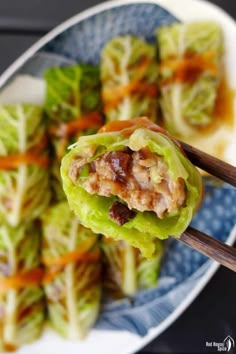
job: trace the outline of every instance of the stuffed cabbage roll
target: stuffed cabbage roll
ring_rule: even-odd
[[[39,268],[40,262],[40,235],[38,231],[38,225],[32,223],[16,227],[12,227],[6,224],[0,224],[0,351],[12,351],[23,345],[31,342],[35,340],[40,336],[45,316],[44,294],[40,285],[43,274],[43,270]]]
[[[103,283],[105,291],[114,298],[119,298],[135,294],[140,289],[147,289],[155,287],[158,282],[158,278],[163,251],[162,241],[155,239],[156,249],[153,257],[148,259],[142,256],[142,255],[138,249],[131,246],[125,241],[115,241],[112,239],[107,237],[103,237],[101,245],[102,244],[104,269],[103,274]]]
[[[159,46],[160,58],[160,65],[159,69],[160,77],[161,105],[165,126],[170,132],[175,133],[183,137],[187,137],[195,133],[201,128],[210,124],[214,119],[214,108],[217,95],[217,91],[222,73],[223,38],[221,29],[218,24],[211,22],[192,22],[188,23],[178,23],[157,29],[157,38]]]
[[[101,293],[100,254],[97,235],[82,226],[75,215],[70,211],[67,202],[62,202],[47,210],[43,217],[43,262],[46,268],[46,272],[44,282],[50,324],[60,334],[66,338],[75,339],[85,337],[89,330],[94,324],[99,314]]]
[[[82,134],[95,132],[102,124],[100,89],[100,72],[98,67],[83,64],[65,67],[56,67],[48,69],[45,73],[46,85],[46,97],[45,110],[49,120],[49,129],[55,152],[55,156],[52,169],[53,183],[52,185],[54,190],[56,199],[60,200],[65,198],[61,185],[60,171],[59,170],[61,160],[68,146],[71,144]]]
[[[63,158],[61,171],[64,189],[71,208],[85,226],[90,228],[95,232],[103,234],[118,240],[125,240],[131,245],[140,249],[145,257],[150,257],[155,251],[154,237],[164,239],[170,236],[179,237],[189,224],[200,203],[202,196],[202,180],[199,172],[184,155],[178,145],[169,137],[165,131],[144,117],[125,121],[118,121],[107,124],[98,134],[81,137],[68,154]]]
[[[103,49],[101,55],[101,68],[102,94],[105,114],[107,121],[130,119],[137,116],[145,115],[154,121],[157,119],[157,85],[158,73],[156,53],[155,47],[147,43],[141,38],[129,35],[114,38],[107,43]]]
[[[32,220],[40,215],[47,206],[50,199],[49,176],[48,167],[49,169],[49,161],[45,123],[42,115],[42,111],[40,107],[28,104],[21,104],[9,106],[0,106],[0,203],[0,220],[5,221],[14,226],[18,225],[19,223]]]

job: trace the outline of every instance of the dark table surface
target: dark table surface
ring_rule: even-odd
[[[205,346],[206,341],[222,342],[227,335],[231,335],[236,343],[236,275],[232,272],[222,267],[220,268],[209,283],[197,298],[178,320],[173,324],[162,334],[139,352],[139,354],[160,353],[160,354],[171,353],[203,353],[211,350]],[[48,31],[61,22],[71,16],[102,1],[97,0],[0,0],[0,73],[20,55],[26,49]],[[212,0],[211,2],[221,7],[233,17],[236,18],[236,0]],[[97,353],[100,354],[98,348]],[[231,349],[230,353],[234,353]]]

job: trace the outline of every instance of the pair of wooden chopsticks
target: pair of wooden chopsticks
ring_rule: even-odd
[[[185,244],[214,260],[226,267],[236,272],[236,248],[229,246],[222,242],[209,236],[189,226],[181,236],[179,240]],[[236,187],[236,167],[233,166],[201,151],[183,142],[179,142],[182,148],[191,162],[196,166],[209,173],[232,185],[232,186]]]

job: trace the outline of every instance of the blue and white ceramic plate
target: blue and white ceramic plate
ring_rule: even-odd
[[[142,36],[152,42],[155,28],[176,21],[190,21],[196,19],[213,19],[221,25],[225,33],[226,53],[225,62],[231,86],[236,87],[236,24],[231,18],[218,8],[206,2],[198,0],[142,0],[119,0],[112,2],[107,2],[75,16],[55,29],[39,41],[14,63],[0,78],[0,88],[19,74],[29,74],[40,78],[45,68],[58,65],[64,65],[80,62],[98,63],[101,48],[111,38],[117,35],[130,33]],[[163,331],[178,318],[196,297],[210,279],[217,269],[217,264],[177,241],[171,240],[168,245],[161,273],[158,287],[154,289],[137,293],[132,303],[125,299],[105,306],[96,327],[84,342],[70,342],[62,339],[47,329],[43,337],[37,342],[23,348],[19,352],[23,354],[48,354],[55,353],[60,354],[69,353],[92,354],[96,353],[111,354],[123,354],[134,353]],[[236,190],[227,185],[217,186],[210,182],[206,182],[206,193],[203,205],[191,224],[195,227],[231,245],[236,237]],[[236,164],[236,148],[233,142],[229,147],[227,159]]]

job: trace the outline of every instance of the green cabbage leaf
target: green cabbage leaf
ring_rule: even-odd
[[[100,310],[101,290],[100,258],[92,261],[88,260],[72,260],[59,268],[55,275],[50,281],[46,282],[44,287],[45,291],[50,324],[62,337],[73,339],[84,338],[96,321]],[[86,253],[89,255],[99,252],[98,237],[90,230],[83,227],[76,216],[70,210],[66,201],[57,204],[49,208],[42,217],[43,229],[43,249],[42,251],[43,259],[57,259],[66,255],[80,250],[83,245],[89,241],[89,245]],[[57,266],[51,266],[51,272],[55,270]],[[46,264],[46,271],[50,269]]]

